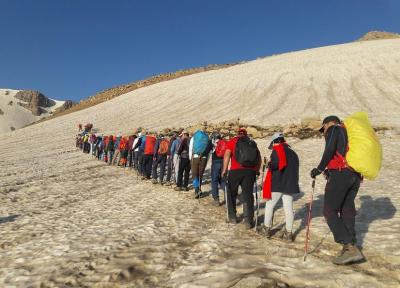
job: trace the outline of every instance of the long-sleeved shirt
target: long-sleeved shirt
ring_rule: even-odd
[[[173,142],[170,149],[170,155],[173,156],[175,156],[173,155],[177,152],[177,148],[178,149],[181,142],[181,138],[177,137]]]
[[[326,143],[324,152],[320,163],[317,168],[321,171],[325,170],[325,169],[332,158],[335,156],[336,152],[340,153],[343,157],[346,155],[348,143],[348,139],[346,129],[338,125],[335,125],[328,128],[325,138]]]

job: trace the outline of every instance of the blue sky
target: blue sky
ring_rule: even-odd
[[[303,0],[248,1],[222,0],[147,0],[137,1],[120,0],[116,1],[88,0],[0,0],[0,88],[39,90],[51,98],[80,100],[107,88],[145,78],[156,74],[212,64],[237,62],[278,53],[353,41],[369,30],[382,30],[400,33],[400,0]]]

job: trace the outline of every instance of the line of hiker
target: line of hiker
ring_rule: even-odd
[[[191,173],[191,186],[194,190],[194,196],[197,200],[203,196],[202,186],[208,161],[211,161],[211,194],[213,198],[213,205],[220,207],[219,190],[224,189],[224,201],[226,205],[226,221],[233,224],[242,223],[246,229],[254,228],[269,239],[273,236],[273,215],[276,204],[282,199],[285,216],[285,227],[277,233],[277,237],[289,241],[294,241],[293,230],[294,215],[293,206],[293,195],[300,193],[299,182],[299,158],[282,133],[274,133],[268,144],[268,148],[271,152],[269,159],[262,161],[261,154],[255,141],[250,138],[245,128],[239,128],[235,137],[228,139],[219,132],[207,133],[205,129],[196,131],[193,135],[182,129],[167,135],[142,132],[128,136],[98,136],[85,130],[76,137],[76,146],[96,158],[109,164],[135,169],[142,180],[151,180],[153,184],[169,186],[175,185],[174,191],[189,191],[189,181]],[[329,116],[323,120],[320,132],[324,134],[326,142],[325,150],[319,165],[310,172],[314,187],[316,177],[323,173],[327,181],[324,205],[324,216],[336,242],[343,246],[342,251],[331,261],[335,264],[342,265],[361,261],[365,258],[357,246],[355,227],[356,208],[354,202],[363,177],[371,174],[358,172],[346,160],[350,145],[361,151],[361,147],[348,137],[368,121],[356,114],[352,119],[361,120],[354,122],[349,116],[345,127],[337,116]],[[258,227],[258,215],[261,197],[266,200],[264,222]],[[243,205],[243,213],[240,222],[236,210],[239,186],[241,190],[241,201]],[[305,247],[305,258],[307,254],[308,232],[310,226],[312,201],[311,197],[307,223],[307,232]],[[258,178],[262,172],[261,190],[259,194]],[[368,178],[375,178],[380,167],[380,161],[378,169],[368,169],[377,173]],[[368,137],[373,134],[367,131]]]

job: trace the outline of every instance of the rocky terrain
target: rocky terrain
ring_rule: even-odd
[[[21,129],[0,138],[0,285],[6,287],[376,287],[400,287],[400,247],[400,202],[398,176],[400,165],[399,130],[400,38],[353,43],[312,49],[265,58],[226,68],[191,75],[141,88],[91,107]],[[206,121],[209,128],[234,129],[238,122],[252,129],[263,156],[267,156],[268,133],[282,129],[300,138],[288,137],[288,141],[300,158],[300,193],[294,202],[296,239],[295,243],[285,243],[276,239],[268,240],[253,232],[225,223],[225,208],[211,206],[210,196],[195,201],[193,192],[181,193],[142,181],[130,170],[106,165],[77,150],[74,145],[77,123],[92,123],[100,134],[131,134],[138,126],[154,131],[183,127],[194,130]],[[373,124],[378,128],[384,156],[382,169],[377,181],[364,181],[356,201],[358,242],[366,256],[367,262],[342,267],[331,264],[330,259],[341,249],[334,241],[322,215],[325,179],[318,177],[314,196],[310,251],[307,261],[303,262],[303,245],[305,238],[305,217],[311,192],[309,171],[319,162],[324,146],[323,138],[303,137],[298,131],[309,131],[324,116],[335,114],[343,117],[360,110],[367,111]],[[277,207],[274,223],[277,230],[283,226],[284,218],[282,207]],[[209,166],[203,191],[209,192]]]
[[[400,38],[400,34],[388,32],[380,31],[370,31],[364,35],[359,39],[356,41],[370,41],[375,40],[392,39],[396,39]]]

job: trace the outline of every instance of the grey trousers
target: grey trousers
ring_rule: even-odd
[[[273,216],[273,212],[274,208],[278,201],[282,198],[284,211],[285,213],[286,231],[291,232],[292,232],[294,219],[293,206],[293,197],[294,196],[285,194],[278,192],[272,192],[272,199],[271,199],[266,202],[264,218],[264,225],[267,227],[271,228],[271,221]]]

